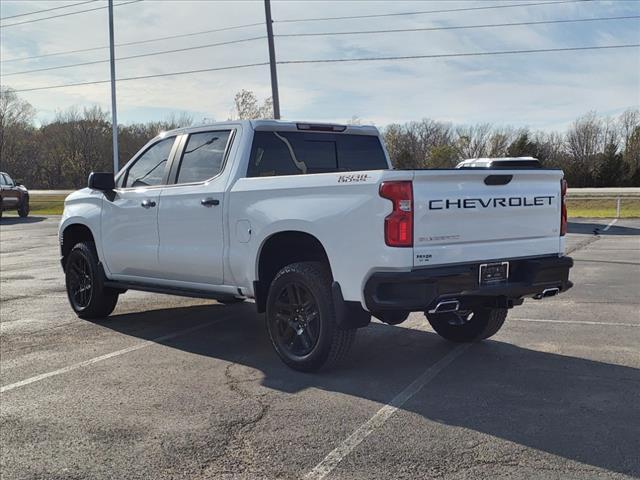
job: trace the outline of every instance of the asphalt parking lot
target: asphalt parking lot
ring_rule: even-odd
[[[293,372],[281,364],[269,344],[263,322],[251,303],[223,306],[210,301],[134,292],[124,294],[111,318],[97,322],[79,321],[68,306],[58,257],[57,218],[32,217],[25,220],[7,217],[0,220],[1,479],[260,478],[394,479],[531,478],[640,478],[640,220],[619,220],[607,230],[608,220],[570,221],[569,247],[576,262],[571,275],[575,288],[561,296],[525,304],[511,311],[505,327],[490,341],[459,348],[440,339],[419,313],[398,327],[375,323],[359,332],[350,361],[339,370],[313,375]]]

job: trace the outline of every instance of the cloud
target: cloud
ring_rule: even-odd
[[[640,56],[637,49],[359,63],[284,65],[278,66],[282,116],[293,119],[342,121],[356,115],[381,125],[428,117],[460,123],[488,122],[538,128],[563,128],[579,115],[591,109],[611,114],[640,104]],[[365,35],[276,38],[277,59],[286,60],[433,54],[634,43],[640,43],[639,21],[626,21]],[[270,95],[269,68],[260,67],[118,83],[119,120],[126,123],[161,118],[169,112],[190,112],[195,116],[226,120],[232,108],[234,94],[242,88],[253,90],[261,99]],[[274,23],[275,34],[464,25],[639,14],[639,3],[621,1],[572,4],[322,22]],[[264,21],[263,2],[164,2],[138,2],[115,9],[117,43]],[[2,29],[2,59],[107,45],[107,10],[99,11]],[[268,61],[267,41],[259,40],[238,44],[117,62],[118,78]],[[374,2],[280,1],[272,4],[274,20],[460,8],[480,4],[467,1],[411,2]],[[21,94],[38,109],[40,119],[46,121],[59,109],[94,104],[110,108],[109,84],[103,84],[26,93]],[[108,79],[109,63],[2,78],[2,84],[18,88]],[[118,57],[265,35],[264,26],[117,48]],[[2,73],[108,58],[107,49],[81,54],[2,64]],[[3,2],[3,16],[47,8],[47,2]]]

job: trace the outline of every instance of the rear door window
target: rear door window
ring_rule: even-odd
[[[339,172],[384,169],[388,168],[386,158],[379,139],[375,136],[297,132],[274,132],[260,131],[255,133],[247,176],[254,177]]]
[[[190,135],[183,152],[178,171],[176,183],[187,183],[202,182],[212,178],[222,171],[226,150],[231,131],[227,130],[225,131],[218,131],[194,133]]]

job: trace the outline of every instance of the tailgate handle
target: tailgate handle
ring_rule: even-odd
[[[509,183],[512,179],[514,175],[490,175],[486,177],[485,176],[484,183],[487,185],[505,185]]]

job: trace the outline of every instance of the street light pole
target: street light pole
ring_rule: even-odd
[[[116,97],[115,61],[114,40],[113,6],[113,0],[108,0],[109,26],[110,54],[110,67],[111,89],[112,130],[113,154],[113,166],[114,176],[116,175],[119,169],[118,160],[118,125],[117,120]]]
[[[273,112],[275,119],[280,119],[280,111],[278,87],[276,65],[275,48],[274,44],[271,11],[270,0],[264,0],[265,10],[265,15],[267,32],[269,53],[271,81],[272,92]]]

